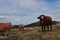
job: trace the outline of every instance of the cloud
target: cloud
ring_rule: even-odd
[[[0,15],[0,19],[3,18],[8,18],[8,16]]]
[[[14,19],[15,22],[19,22],[21,20],[19,19]]]
[[[5,16],[0,16],[0,18],[5,18]]]
[[[44,1],[40,1],[28,0],[19,0],[19,2],[18,3],[21,9],[26,8],[32,10],[34,13],[36,11],[37,12],[41,10],[46,10],[48,8],[45,2]]]
[[[48,8],[46,4],[44,1],[35,1],[35,0],[6,0],[6,1],[3,0],[3,1],[1,1],[2,3],[1,3],[1,7],[0,8],[1,10],[0,10],[0,13],[3,13],[6,14],[7,13],[7,14],[13,14],[13,13],[17,13],[17,14],[35,13],[35,12],[39,12],[43,10],[47,10]],[[1,8],[2,8],[2,9]]]
[[[18,13],[17,10],[17,3],[16,2],[18,1],[14,0],[0,0],[0,12],[3,13],[1,12],[6,13]]]

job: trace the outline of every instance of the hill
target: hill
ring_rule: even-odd
[[[40,26],[40,23],[39,22],[35,22],[30,24],[25,25],[25,27],[31,27]],[[10,28],[18,28],[20,26],[18,25],[14,25]],[[57,22],[58,21],[52,21],[53,24],[56,24]],[[59,23],[60,22],[58,22],[58,23]]]
[[[27,25],[24,26],[27,27],[31,27],[40,26],[40,23],[39,22],[35,22]],[[56,21],[52,21],[52,24],[56,24],[58,22]]]

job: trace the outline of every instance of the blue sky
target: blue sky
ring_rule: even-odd
[[[42,14],[46,15],[51,16],[53,20],[55,20],[60,21],[60,0],[0,0],[0,22],[7,22],[8,21],[15,25],[17,25],[18,23],[18,25],[22,23],[26,25],[31,23],[39,21],[37,18],[38,16]]]

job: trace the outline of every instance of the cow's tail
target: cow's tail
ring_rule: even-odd
[[[51,32],[52,30],[52,22],[51,20],[50,27]]]

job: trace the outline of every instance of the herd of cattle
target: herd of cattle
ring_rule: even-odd
[[[40,15],[41,16],[37,17],[39,20],[40,25],[42,29],[42,31],[46,32],[44,31],[46,31],[46,27],[48,31],[49,29],[52,30],[52,20],[50,16]],[[6,22],[4,23],[0,23],[0,33],[3,32],[12,30],[11,29],[12,23],[10,22]],[[24,24],[20,24],[19,27],[19,31],[22,31],[24,28]]]
[[[6,22],[4,23],[0,23],[0,32],[3,32],[7,30],[8,31],[10,31],[12,26],[12,23],[10,22]],[[24,27],[24,25],[22,24],[19,25],[19,30],[22,30]]]
[[[10,32],[11,31],[12,23],[10,22],[3,22],[5,23],[0,23],[0,36],[1,34],[1,33]],[[24,24],[20,24],[19,27],[19,31],[22,31],[24,28]],[[3,33],[3,35],[4,35],[4,34]],[[7,35],[8,35],[8,34],[7,33]]]

